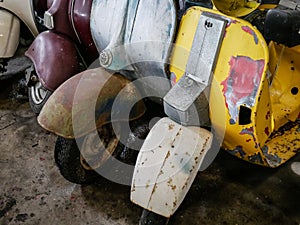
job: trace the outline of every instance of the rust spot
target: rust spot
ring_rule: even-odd
[[[187,186],[188,184],[186,181],[182,188],[183,191]]]
[[[166,156],[166,158],[167,160],[170,156],[170,152],[169,150]]]
[[[170,124],[169,126],[169,130],[172,130],[174,128],[174,124]]]
[[[157,184],[155,184],[153,190],[152,191],[152,195],[156,190],[157,188]]]
[[[271,135],[270,134],[269,128],[267,126],[264,131],[267,136]]]
[[[151,180],[148,180],[146,186],[144,187],[149,188],[150,186],[150,184]]]
[[[267,121],[270,117],[270,111],[268,111],[266,115],[266,119]]]
[[[164,174],[165,173],[161,170],[159,174],[157,175],[159,176]]]
[[[182,130],[182,129],[181,127],[176,135],[177,138],[180,134]]]
[[[131,190],[131,192],[134,192],[136,187],[135,187],[134,183]]]

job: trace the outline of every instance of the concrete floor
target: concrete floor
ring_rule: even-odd
[[[37,124],[35,115],[31,111],[25,98],[21,101],[9,98],[7,94],[11,92],[10,88],[12,84],[8,82],[1,82],[0,88],[0,225],[13,225],[17,224],[32,225],[70,225],[81,225],[85,224],[96,225],[131,225],[138,224],[141,209],[129,201],[130,187],[112,183],[104,180],[88,186],[75,185],[65,180],[60,174],[54,163],[53,153],[56,137],[52,134],[45,131]],[[182,205],[170,221],[170,225],[190,225],[205,224],[209,225],[222,224],[278,224],[293,225],[300,224],[300,177],[291,171],[291,162],[300,161],[300,154],[280,168],[274,169],[259,167],[237,159],[222,150],[212,165],[204,172],[198,175],[190,191]]]

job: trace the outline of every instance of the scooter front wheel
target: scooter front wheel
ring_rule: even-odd
[[[29,100],[30,106],[33,112],[37,114],[39,114],[42,108],[52,93],[52,92],[46,89],[41,83],[42,82],[37,81],[34,85],[29,87],[29,92],[28,90],[29,96]]]
[[[93,170],[89,170],[83,167],[81,163],[81,155],[75,139],[66,139],[59,136],[56,141],[55,150],[54,154],[55,162],[62,176],[67,180],[73,183],[82,184],[90,184],[96,181],[101,176]]]
[[[167,225],[169,221],[169,218],[164,217],[148,210],[144,209],[140,218],[139,225]]]

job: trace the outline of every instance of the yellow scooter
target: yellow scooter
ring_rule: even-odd
[[[256,1],[215,1],[213,10],[197,7],[190,8],[182,18],[172,56],[170,71],[173,79],[176,83],[164,97],[164,108],[168,117],[159,120],[150,131],[139,153],[133,177],[131,193],[131,200],[145,209],[140,220],[140,224],[166,224],[169,218],[177,209],[183,200],[198,172],[204,170],[212,162],[218,151],[220,146],[230,153],[242,159],[255,164],[274,168],[284,163],[296,154],[300,148],[300,123],[299,119],[300,107],[300,66],[300,49],[299,26],[294,23],[300,14],[297,3],[293,4],[289,1],[281,1],[278,7],[262,6]],[[254,20],[264,14],[264,28],[260,30],[244,19]],[[204,108],[209,116],[210,131],[200,127],[206,124]],[[282,34],[277,30],[284,30]]]

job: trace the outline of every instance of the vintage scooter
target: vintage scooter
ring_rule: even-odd
[[[49,97],[54,90],[67,79],[85,69],[98,57],[98,53],[92,38],[90,30],[90,16],[92,0],[81,1],[79,0],[48,0],[46,9],[42,18],[42,22],[48,30],[39,34],[26,52],[25,55],[31,59],[33,66],[27,70],[26,76],[29,89],[29,100],[32,110],[38,114]]]
[[[28,0],[23,0],[21,4],[19,0],[4,0],[0,2],[0,80],[9,78],[16,74],[21,72],[31,65],[31,61],[21,53],[17,56],[16,53],[20,46],[27,45],[28,40],[32,41],[33,38],[37,36],[39,32],[43,29],[39,21],[39,14],[43,12],[46,4],[46,0],[40,0],[36,1]]]
[[[112,0],[108,1],[94,0],[92,4],[91,17],[91,31],[100,56],[98,62],[103,68],[89,69],[72,77],[60,86],[47,101],[40,114],[38,120],[42,127],[58,135],[55,151],[55,159],[62,175],[70,181],[77,183],[90,183],[97,174],[93,171],[103,167],[104,161],[108,160],[109,156],[122,147],[117,136],[118,128],[112,129],[111,121],[121,122],[114,126],[121,126],[122,121],[129,121],[133,122],[142,117],[146,112],[143,96],[155,96],[159,95],[161,100],[171,86],[166,67],[176,28],[177,17],[176,10],[173,0],[152,1],[144,0],[137,1],[133,0],[126,1]],[[150,76],[156,78],[142,83],[138,89],[136,84],[131,83],[131,80]],[[114,104],[117,94],[126,87],[118,104]],[[131,177],[117,182],[130,185]],[[119,109],[112,110],[113,105]],[[114,75],[110,71],[118,71]],[[98,133],[100,133],[102,144],[99,138]],[[151,27],[151,31],[144,28]],[[129,115],[123,114],[127,110]],[[130,129],[123,133],[128,134]],[[116,114],[111,116],[113,110]],[[132,176],[133,165],[130,172]],[[161,103],[159,99],[156,104]],[[105,168],[101,173],[105,173]],[[148,19],[144,19],[145,15]]]
[[[171,45],[176,31],[176,13],[174,2],[170,0],[151,2],[146,0],[134,1],[112,1],[93,1],[92,15],[102,15],[111,22],[105,26],[99,26],[104,21],[92,16],[91,26],[94,39],[100,52],[100,63],[102,68],[87,70],[73,77],[58,88],[49,99],[38,118],[39,125],[59,135],[55,150],[56,160],[64,177],[72,181],[86,181],[86,174],[104,166],[108,158],[114,154],[117,144],[99,140],[105,126],[110,123],[114,124],[120,121],[141,118],[145,111],[144,104],[138,100],[151,96],[161,97],[166,117],[155,123],[143,143],[136,162],[131,185],[131,200],[145,209],[139,224],[166,224],[168,219],[177,209],[185,197],[198,171],[205,170],[213,161],[221,146],[230,153],[252,163],[269,167],[278,167],[296,154],[300,146],[298,139],[299,131],[299,87],[300,83],[299,60],[299,35],[295,18],[298,18],[297,4],[284,4],[288,1],[280,1],[280,8],[271,9],[265,14],[264,25],[261,31],[242,18],[259,9],[260,5],[257,1],[213,1],[214,5],[218,10],[199,7],[190,7],[182,19],[177,32],[175,45]],[[137,102],[141,104],[130,115],[128,108]],[[287,32],[280,34],[274,23]],[[115,167],[103,167],[111,172]],[[150,78],[140,83],[134,83],[145,78]],[[111,71],[119,71],[113,76]],[[170,62],[170,68],[165,67]]]
[[[217,147],[220,142],[223,148],[230,153],[242,159],[255,164],[273,168],[280,166],[296,154],[300,149],[299,134],[299,117],[300,109],[299,100],[300,70],[299,66],[300,58],[300,48],[299,21],[299,4],[289,1],[281,1],[278,8],[271,9],[261,13],[265,15],[263,30],[261,32],[248,22],[238,17],[247,15],[260,4],[250,0],[247,5],[244,1],[235,1],[235,8],[226,1],[220,1],[214,0],[214,5],[219,11],[196,7],[188,10],[182,19],[178,33],[176,44],[190,50],[190,55],[182,54],[181,48],[174,48],[170,71],[174,74],[177,82],[164,98],[164,109],[169,118],[164,118],[157,122],[150,131],[139,153],[134,173],[131,194],[131,201],[145,208],[139,224],[166,224],[168,219],[176,210],[184,198],[198,172],[206,168],[212,161],[217,151]],[[192,107],[199,108],[199,97],[204,94],[209,103],[209,115],[211,126],[211,131],[204,131],[198,126],[190,126],[195,124],[194,119],[200,115]],[[200,108],[204,105],[200,100]]]

